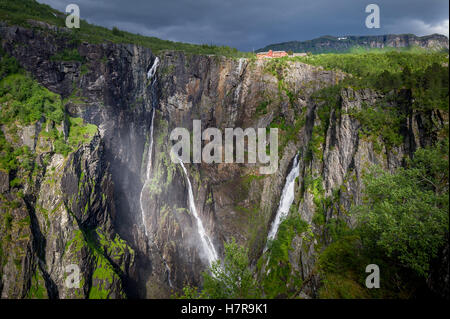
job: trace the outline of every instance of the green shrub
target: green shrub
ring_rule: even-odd
[[[73,149],[79,148],[79,144],[88,143],[97,132],[97,126],[90,124],[85,124],[82,118],[74,118],[70,117],[69,120],[70,124],[68,141],[68,145]]]
[[[296,235],[300,235],[308,230],[308,223],[301,219],[300,216],[291,213],[287,218],[283,220],[279,226],[276,238],[268,243],[268,253],[266,258],[268,258],[265,269],[265,273],[261,275],[261,282],[265,296],[269,298],[274,298],[287,297],[295,293],[295,289],[301,287],[302,283],[302,277],[295,271],[290,263],[289,253],[292,249],[292,241]],[[263,257],[260,262],[264,262]]]
[[[123,36],[123,34],[118,28],[114,26],[112,29],[112,34],[116,36],[120,36],[119,37]]]
[[[22,184],[22,180],[19,178],[18,177],[14,178],[14,179],[10,181],[10,187],[13,188],[20,186]]]
[[[9,74],[11,74],[18,73],[20,69],[19,65],[16,59],[5,55],[0,52],[0,80],[7,76]]]
[[[78,49],[76,48],[72,48],[74,49],[66,49],[56,54],[49,59],[52,61],[71,61],[71,62],[75,61],[82,62],[82,64],[85,60],[79,53]]]
[[[13,217],[12,216],[9,212],[6,212],[4,216],[4,223],[6,230],[10,230],[12,226]]]
[[[371,297],[365,287],[352,278],[341,275],[339,274],[333,273],[328,275],[322,279],[322,285],[319,290],[318,294],[320,299],[365,299]]]
[[[27,76],[22,74],[11,74],[0,81],[0,102],[4,106],[0,111],[0,123],[10,123],[16,120],[25,125],[35,122],[44,116],[58,123],[62,121],[64,112],[63,110],[61,97],[57,94],[53,93],[41,86],[34,80]]]

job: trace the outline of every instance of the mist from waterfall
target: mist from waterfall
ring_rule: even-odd
[[[211,266],[214,261],[218,260],[218,255],[214,247],[210,238],[207,234],[200,218],[196,209],[191,183],[186,169],[181,159],[179,157],[178,160],[181,165],[187,181],[188,187],[189,203],[191,212],[194,216],[196,220],[197,224],[197,230],[201,240],[202,245],[210,266]]]
[[[151,111],[152,114],[150,128],[149,146],[147,152],[147,164],[145,172],[145,180],[142,188],[140,194],[140,208],[142,221],[144,228],[145,235],[149,241],[150,239],[146,221],[144,205],[144,197],[145,191],[148,187],[151,180],[152,157],[153,149],[153,143],[154,119],[156,111],[154,104]],[[151,81],[152,91],[156,82],[156,78],[154,78],[156,72],[159,65],[159,59],[160,58],[156,57],[151,67],[147,73],[147,80]],[[168,282],[170,287],[173,287],[170,277],[171,272],[166,261],[158,249],[160,255],[164,265],[167,272],[167,276]]]
[[[152,164],[152,160],[153,138],[153,129],[155,110],[156,109],[152,108],[152,116],[150,130],[150,137],[149,146],[147,152],[147,162],[144,185],[141,190],[140,197],[140,206],[142,222],[144,226],[144,229],[146,237],[148,237],[148,233],[145,215],[144,204],[143,195],[144,197],[145,190],[150,182],[151,168]]]
[[[299,174],[299,155],[297,154],[294,159],[291,171],[287,174],[285,185],[284,185],[278,209],[267,238],[266,245],[263,252],[266,252],[268,248],[268,243],[275,238],[279,227],[282,221],[288,214],[291,206],[294,200],[295,194],[295,181]]]

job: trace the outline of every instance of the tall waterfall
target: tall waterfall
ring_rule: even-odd
[[[145,181],[140,194],[140,206],[142,222],[143,223],[146,237],[148,237],[148,233],[145,215],[144,205],[144,201],[143,199],[145,191],[145,190],[148,186],[150,180],[152,161],[153,138],[153,129],[155,110],[156,109],[152,108],[152,116],[150,130],[150,141],[147,153],[147,164],[146,168]]]
[[[150,128],[150,133],[149,146],[147,152],[147,164],[145,172],[145,181],[140,193],[140,208],[142,221],[146,237],[150,240],[147,228],[146,217],[144,206],[144,198],[145,190],[147,189],[151,179],[152,156],[153,148],[153,140],[154,122],[154,118],[156,111],[154,104],[151,111],[152,113]],[[147,80],[151,81],[152,89],[156,81],[155,75],[159,64],[159,59],[160,58],[156,57],[151,67],[147,73]],[[161,256],[164,265],[167,272],[167,277],[170,288],[172,284],[170,277],[170,269],[167,263],[158,248],[159,253]]]
[[[282,194],[277,212],[269,233],[264,250],[264,253],[268,248],[267,243],[275,238],[280,224],[283,219],[288,215],[290,208],[294,200],[295,194],[294,192],[295,180],[299,175],[299,155],[297,154],[294,160],[291,170],[286,178],[286,181],[283,189]]]
[[[160,61],[158,57],[156,57],[153,64],[149,70],[148,69],[147,75],[147,79],[151,81],[156,73],[157,69],[159,65],[159,61]]]
[[[211,266],[214,261],[218,260],[218,255],[214,247],[210,238],[207,234],[200,218],[196,209],[191,183],[188,176],[187,171],[181,159],[179,157],[178,159],[183,169],[188,185],[188,190],[190,209],[191,212],[194,216],[196,220],[197,224],[197,230],[199,234],[204,251],[207,257],[208,261]]]

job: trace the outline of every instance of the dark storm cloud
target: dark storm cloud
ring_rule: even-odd
[[[147,0],[38,0],[62,11],[71,2],[79,5],[82,18],[90,22],[108,27],[116,26],[127,31],[170,40],[195,43],[203,43],[233,46],[246,51],[259,48],[268,44],[294,40],[306,40],[325,35],[341,36],[346,35],[368,35],[392,33],[413,33],[419,35],[425,35],[433,33],[441,33],[448,36],[449,4],[447,0],[384,0],[380,1],[342,0],[239,0],[165,0],[161,1]],[[365,24],[365,6],[371,3],[379,4],[381,13],[381,29],[366,29]]]

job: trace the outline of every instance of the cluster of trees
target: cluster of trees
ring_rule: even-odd
[[[55,122],[60,123],[64,117],[64,113],[62,105],[61,97],[47,90],[41,86],[34,80],[23,74],[18,73],[12,74],[0,81],[0,102],[3,106],[0,115],[0,122],[7,123],[12,120],[18,120],[23,124],[28,124],[37,121],[44,115]]]
[[[381,250],[385,255],[396,262],[413,271],[419,276],[425,277],[429,274],[431,260],[437,256],[439,249],[443,247],[448,232],[449,216],[449,200],[448,185],[449,171],[448,152],[449,146],[447,138],[433,146],[417,150],[413,159],[408,161],[405,167],[400,168],[393,173],[385,171],[378,167],[373,167],[365,177],[365,190],[366,196],[365,203],[355,208],[355,212],[359,218],[359,230],[365,247]]]
[[[206,271],[202,274],[203,278],[203,288],[199,289],[196,287],[188,286],[184,287],[182,295],[175,296],[183,299],[196,299],[201,298],[216,299],[233,298],[237,299],[246,298],[257,298],[261,297],[261,290],[260,286],[256,280],[254,274],[249,265],[248,252],[248,248],[238,245],[233,238],[232,241],[224,244],[225,252],[223,262],[219,261],[215,261],[208,271]]]

